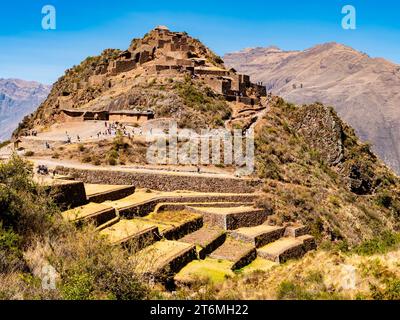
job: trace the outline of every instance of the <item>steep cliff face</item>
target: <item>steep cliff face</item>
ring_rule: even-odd
[[[303,51],[283,51],[275,47],[248,49],[236,53],[228,54],[224,57],[226,65],[233,67],[240,72],[244,72],[252,76],[255,81],[263,81],[269,90],[291,102],[299,104],[309,104],[317,101],[333,106],[340,116],[352,126],[363,141],[372,143],[373,149],[382,159],[398,173],[400,172],[400,114],[398,110],[400,103],[400,66],[389,62],[383,59],[374,59],[365,54],[343,45],[335,43],[328,43]]]
[[[19,122],[27,115],[34,111],[38,106],[47,96],[50,90],[50,86],[43,85],[36,82],[30,82],[17,79],[0,79],[0,141],[9,139],[13,130],[17,127]]]

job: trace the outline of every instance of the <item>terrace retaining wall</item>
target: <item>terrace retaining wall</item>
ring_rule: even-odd
[[[259,180],[205,176],[200,174],[198,176],[194,175],[186,175],[161,173],[153,172],[155,173],[122,171],[78,169],[63,167],[57,167],[56,169],[60,174],[69,175],[75,179],[85,183],[98,184],[127,185],[132,185],[138,188],[145,188],[169,192],[179,190],[202,192],[237,193],[253,193],[261,185],[261,181]]]

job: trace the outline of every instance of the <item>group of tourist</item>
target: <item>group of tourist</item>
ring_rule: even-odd
[[[111,137],[116,136],[118,132],[122,135],[129,138],[129,139],[135,137],[135,135],[142,136],[143,134],[143,130],[144,129],[140,128],[135,131],[135,129],[134,128],[130,129],[125,125],[121,123],[117,122],[106,122],[104,123],[105,129],[104,131],[98,131],[97,134],[97,138],[99,139],[103,137]],[[92,135],[91,138],[93,138]]]
[[[43,175],[47,175],[49,174],[49,170],[47,166],[43,165],[39,165],[37,171],[38,174]]]
[[[132,138],[136,136],[143,136],[143,129],[139,127],[139,128],[135,129],[118,122],[104,122],[104,130],[101,130],[96,133],[96,136],[91,135],[90,138],[91,139],[95,138],[97,135],[97,139],[106,139],[110,137],[115,137],[118,133],[125,137]],[[73,139],[68,131],[65,131],[65,143],[68,144],[75,142],[75,139]],[[76,137],[76,142],[80,143],[82,139],[79,133]],[[45,142],[46,149],[50,149],[51,147],[49,143]],[[29,132],[29,135],[37,135],[37,131],[33,132]],[[152,129],[148,132],[152,135]]]
[[[115,136],[120,128],[121,130],[121,126],[120,124],[115,122],[111,123],[106,122],[104,123],[105,127],[105,129],[106,130],[97,132],[97,136],[98,140],[101,136],[106,136],[104,137],[111,136]]]
[[[32,136],[36,137],[38,133],[36,130],[32,130],[30,131],[24,132],[24,135],[25,137]]]

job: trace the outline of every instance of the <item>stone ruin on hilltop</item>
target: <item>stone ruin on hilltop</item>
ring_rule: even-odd
[[[257,110],[264,107],[262,98],[267,97],[267,89],[261,83],[255,84],[250,81],[250,76],[239,74],[233,69],[226,69],[221,59],[199,41],[182,32],[171,32],[166,26],[159,26],[140,39],[134,39],[128,49],[122,52],[115,51],[116,55],[107,55],[111,50],[105,51],[103,59],[93,63],[88,72],[73,80],[69,80],[57,96],[56,109],[60,111],[58,120],[63,122],[97,120],[107,120],[128,123],[142,124],[154,118],[154,110],[126,107],[115,110],[108,105],[104,104],[90,106],[89,103],[110,89],[123,92],[123,86],[133,85],[135,78],[142,78],[143,82],[153,78],[166,80],[185,77],[200,81],[210,88],[217,94],[224,96],[226,101],[234,104],[238,110],[234,110],[234,116],[252,118]]]
[[[195,78],[199,78],[217,93],[225,96],[228,101],[235,101],[243,103],[247,105],[256,105],[260,103],[260,98],[267,96],[266,87],[259,84],[252,84],[249,76],[245,75],[237,74],[235,70],[226,70],[220,59],[198,41],[192,38],[185,33],[179,32],[172,32],[166,27],[161,26],[154,29],[142,39],[134,39],[129,49],[123,52],[114,60],[107,65],[100,65],[94,74],[101,81],[102,76],[109,74],[114,75],[130,71],[141,66],[145,71],[147,75],[166,76],[170,77],[175,75],[186,74]],[[91,81],[95,83],[95,78],[92,77]]]

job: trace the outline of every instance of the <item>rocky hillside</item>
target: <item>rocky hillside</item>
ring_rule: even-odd
[[[217,127],[224,125],[224,121],[230,118],[232,111],[231,100],[240,93],[244,102],[262,104],[259,98],[265,93],[265,88],[250,83],[247,77],[245,85],[241,84],[242,78],[234,71],[225,69],[222,60],[199,41],[182,32],[171,32],[165,27],[158,27],[139,39],[134,39],[127,50],[123,51],[111,49],[107,49],[99,56],[89,57],[79,65],[71,68],[55,83],[49,97],[31,117],[25,119],[15,134],[34,127],[40,129],[59,121],[58,117],[62,110],[116,111],[137,110],[143,111],[152,110],[157,118],[164,117],[174,117],[179,121],[179,125],[186,128]],[[231,99],[226,98],[231,94]]]
[[[2,141],[10,138],[12,132],[17,127],[19,122],[23,119],[23,117],[33,112],[46,98],[50,91],[50,87],[36,82],[30,82],[17,79],[0,79],[0,141]]]
[[[275,214],[270,222],[279,224],[288,221],[301,221],[310,227],[317,240],[344,240],[348,243],[354,244],[378,235],[385,230],[399,230],[400,204],[400,182],[398,177],[389,169],[371,151],[369,145],[360,142],[353,129],[341,120],[333,109],[320,104],[312,104],[299,107],[285,102],[282,98],[276,97],[271,100],[270,109],[263,120],[256,125],[256,137],[257,173],[259,177],[264,179],[264,196],[260,203],[269,205]]]
[[[389,62],[383,59],[374,59],[365,54],[343,45],[335,43],[328,43],[303,51],[283,51],[275,47],[247,49],[240,52],[228,54],[224,57],[226,65],[233,67],[239,71],[251,75],[254,81],[263,81],[267,89],[291,102],[298,104],[320,102],[333,106],[340,116],[353,127],[363,141],[372,143],[374,151],[399,174],[400,171],[400,114],[398,110],[400,103],[400,66]]]

